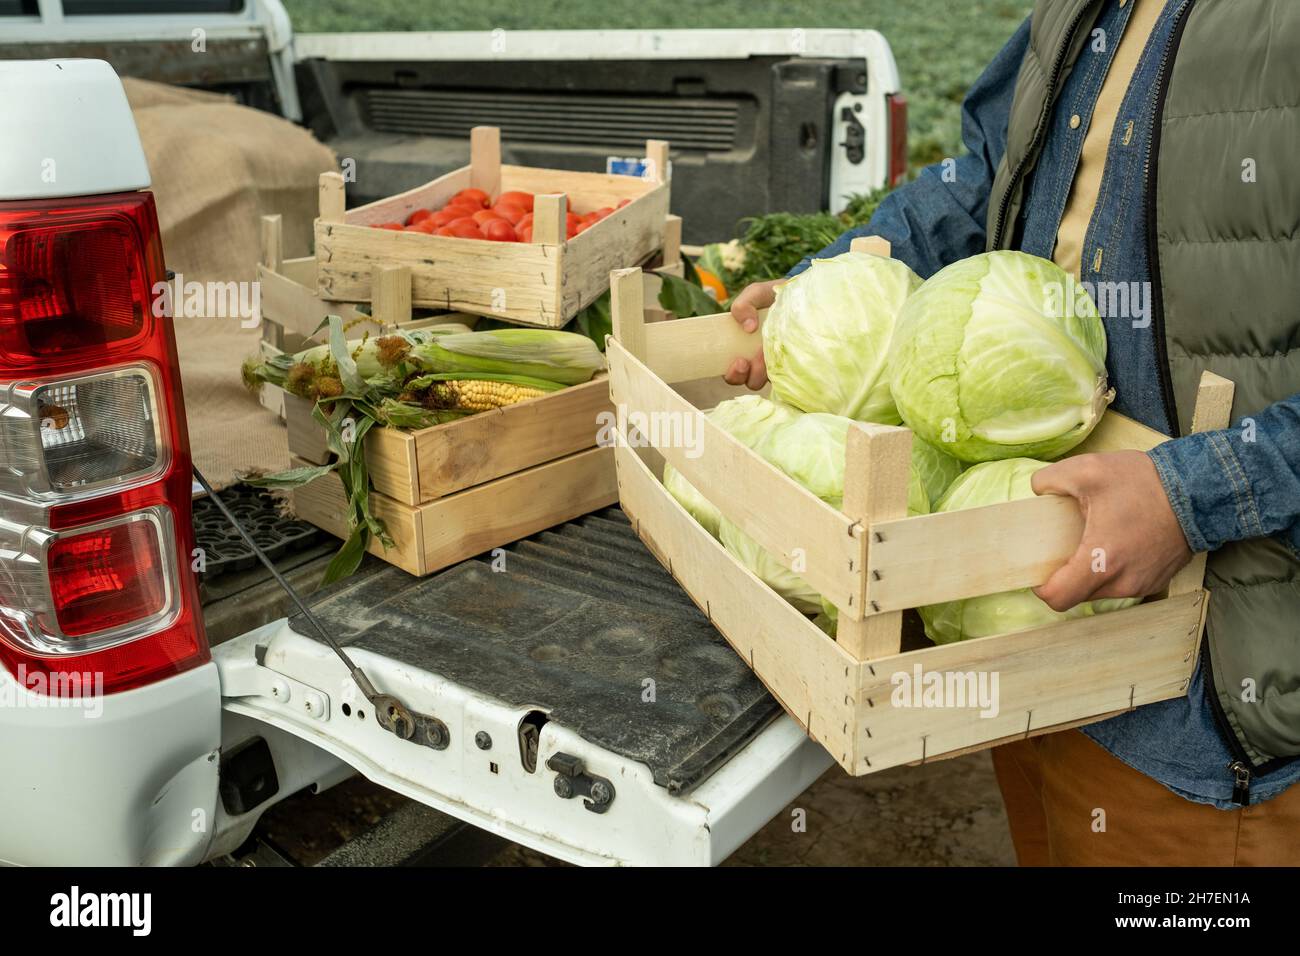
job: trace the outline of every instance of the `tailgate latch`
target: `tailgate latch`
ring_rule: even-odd
[[[607,778],[586,774],[583,759],[564,753],[556,753],[547,761],[547,768],[557,773],[553,785],[556,795],[564,799],[584,797],[584,808],[595,813],[604,813],[613,803],[615,796],[615,788]]]

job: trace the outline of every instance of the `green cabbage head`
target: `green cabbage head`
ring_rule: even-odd
[[[925,440],[967,463],[1018,457],[1056,459],[1087,437],[1114,395],[1107,387],[1105,331],[1095,306],[1079,283],[1052,262],[1016,251],[995,251],[956,262],[932,276],[904,305],[895,335],[892,357],[892,393],[903,421]]]
[[[965,466],[957,459],[945,453],[914,434],[912,444],[911,467],[917,473],[929,504],[937,503],[947,489],[963,470]]]
[[[843,504],[845,453],[848,429],[856,423],[846,417],[810,412],[771,429],[754,446],[754,451],[837,510]],[[736,525],[724,517],[720,521],[718,538],[739,562],[804,613],[816,613],[822,609],[822,597],[799,574],[784,566]],[[909,474],[908,511],[912,515],[929,513],[929,505],[915,460]]]
[[[1025,630],[1120,609],[1138,603],[1138,599],[1105,599],[1082,603],[1065,612],[1055,612],[1026,588],[1012,591],[922,607],[918,609],[929,638],[939,644]],[[1012,458],[973,466],[959,476],[933,509],[937,513],[985,506],[1033,496],[1031,476],[1048,463],[1025,458]]]
[[[793,409],[776,403],[757,395],[746,395],[724,401],[706,414],[710,421],[749,447],[753,447],[766,432],[777,425],[795,419],[799,413]],[[670,464],[665,464],[663,479],[664,486],[686,511],[713,536],[717,537],[721,513]]]
[[[828,413],[862,421],[895,424],[901,422],[890,390],[888,356],[897,318],[906,298],[920,286],[921,280],[901,261],[852,251],[829,259],[814,260],[808,269],[779,288],[762,327],[763,349],[773,397],[804,411]]]

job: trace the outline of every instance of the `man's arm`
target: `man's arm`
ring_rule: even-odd
[[[1237,427],[1188,435],[1160,445],[1148,452],[1192,551],[1212,551],[1229,542],[1277,534],[1300,558],[1300,393],[1238,422]]]
[[[1194,552],[1214,550],[1232,541],[1276,535],[1300,558],[1300,394],[1274,404],[1233,428],[1193,434],[1165,442],[1145,454],[1136,451],[1081,455],[1063,460],[1035,473],[1032,480],[1035,493],[1071,495],[1079,501],[1086,519],[1079,549],[1035,593],[1057,611],[1090,599],[1143,596],[1161,591]]]
[[[986,68],[966,95],[962,111],[962,136],[967,152],[957,159],[947,159],[923,169],[918,178],[886,196],[868,224],[848,231],[814,257],[825,258],[848,252],[851,240],[859,235],[878,235],[890,241],[893,255],[926,279],[947,264],[983,252],[986,239],[987,206],[994,176],[1004,153],[1011,102],[1020,66],[1028,46],[1030,24],[1027,19]],[[807,268],[812,258],[805,258],[789,274],[790,278]]]

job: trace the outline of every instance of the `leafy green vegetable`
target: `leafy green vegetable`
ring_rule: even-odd
[[[723,267],[720,273],[708,265],[704,266],[715,272],[733,294],[752,283],[781,277],[806,257],[813,256],[832,243],[846,230],[866,224],[890,189],[882,189],[871,193],[850,195],[845,209],[836,215],[828,212],[800,213],[777,212],[742,220],[744,231],[739,241],[739,249],[732,252],[723,245],[710,254],[710,261]]]
[[[725,401],[706,414],[711,422],[751,448],[771,429],[796,417],[795,411],[756,395],[745,395]],[[713,536],[717,537],[721,513],[670,464],[665,464],[663,479],[665,487],[690,515]]]
[[[1053,263],[1021,252],[997,251],[953,263],[932,277],[904,305],[894,337],[892,393],[903,420],[926,441],[968,463],[1026,456],[1050,459],[1060,456],[1087,437],[1113,396],[1105,378],[1106,337],[1095,306],[1080,285]]]
[[[911,293],[921,285],[921,280],[901,261],[861,252],[849,252],[830,259],[815,260],[807,270],[777,289],[776,300],[762,326],[763,350],[774,397],[806,412],[823,412],[887,425],[901,422],[890,391],[888,358],[897,316]]]
[[[1026,588],[1012,591],[927,606],[918,609],[928,636],[938,644],[1014,632],[1121,609],[1137,603],[1137,599],[1101,600],[1083,603],[1065,612],[1055,612]],[[1048,463],[1025,458],[1013,458],[975,465],[958,477],[934,508],[938,513],[990,505],[1032,496],[1032,474]]]
[[[941,451],[914,434],[912,444],[911,467],[915,469],[930,504],[937,503],[947,489],[962,471],[964,466],[960,461]]]
[[[769,430],[754,446],[754,451],[834,508],[841,508],[843,502],[847,432],[856,422],[845,417],[819,413],[801,414]],[[744,566],[800,610],[811,614],[822,610],[822,597],[795,571],[785,566],[724,516],[720,519],[718,535],[723,544]],[[928,513],[929,506],[919,472],[914,468],[909,472],[908,511],[912,515]]]

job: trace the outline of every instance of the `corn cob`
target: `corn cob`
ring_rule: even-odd
[[[405,360],[417,368],[434,373],[459,373],[468,378],[483,373],[525,376],[562,385],[578,384],[589,380],[604,367],[604,358],[593,342],[585,336],[562,331],[531,329],[498,329],[493,330],[445,335],[429,342],[413,345],[404,355]]]
[[[503,381],[495,381],[471,378],[432,383],[426,401],[440,409],[452,409],[474,412],[503,407],[547,394],[545,389]]]

